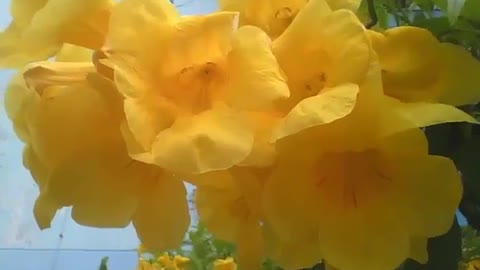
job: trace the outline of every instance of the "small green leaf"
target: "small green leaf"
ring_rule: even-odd
[[[98,270],[108,270],[108,263],[109,257],[103,257],[101,260],[100,266],[99,266]]]
[[[461,15],[462,15],[472,20],[477,20],[475,21],[480,22],[480,1],[478,0],[467,0],[465,4]]]
[[[447,13],[449,20],[452,25],[456,23],[458,17],[462,11],[465,4],[466,0],[448,0],[448,4]]]

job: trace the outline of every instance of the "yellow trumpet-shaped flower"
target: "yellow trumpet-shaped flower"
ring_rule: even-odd
[[[124,107],[129,130],[133,136],[132,145],[136,143],[138,152],[143,152],[142,157],[132,154],[134,158],[180,173],[199,173],[228,168],[239,163],[249,155],[254,143],[254,129],[248,120],[248,112],[269,109],[275,100],[288,97],[289,91],[275,58],[270,50],[271,42],[267,35],[258,28],[248,26],[237,29],[237,14],[233,12],[221,12],[203,16],[190,16],[180,17],[172,4],[167,0],[126,0],[117,5],[112,14],[106,51],[115,69],[115,82],[119,90],[125,97]]]
[[[213,266],[213,270],[236,270],[237,268],[237,266],[233,259],[234,258],[228,257],[230,258],[222,259],[218,259],[214,261]]]
[[[199,216],[200,222],[202,222],[214,236],[220,239],[231,242],[236,243],[237,247],[238,263],[242,269],[260,269],[263,255],[263,241],[261,233],[260,221],[261,215],[260,211],[261,201],[261,194],[265,177],[268,173],[268,169],[264,169],[244,167],[235,167],[225,171],[216,171],[207,173],[198,177],[207,178],[211,178],[218,183],[214,186],[197,186],[195,197],[195,203]],[[220,182],[223,186],[218,186]]]
[[[219,5],[221,10],[228,11],[236,11],[240,12],[240,25],[253,25],[261,28],[268,33],[270,37],[275,38],[282,34],[302,8],[307,4],[308,0],[268,0],[264,1],[244,0],[218,0]],[[327,0],[331,9],[344,9],[357,10],[362,0]]]
[[[48,228],[56,210],[64,206],[72,206],[72,218],[80,224],[97,227],[125,227],[132,221],[139,237],[146,247],[159,249],[176,248],[182,241],[189,224],[189,219],[185,188],[182,182],[173,179],[171,175],[157,167],[132,160],[128,155],[120,130],[121,123],[125,117],[116,107],[121,106],[121,99],[106,98],[118,95],[113,83],[95,73],[93,64],[87,63],[47,62],[33,64],[25,70],[24,75],[28,87],[21,87],[18,83],[7,89],[6,101],[9,113],[26,146],[23,162],[39,185],[40,193],[35,205],[34,212],[38,225],[42,228]],[[120,104],[114,104],[118,100]]]
[[[0,34],[0,67],[20,67],[24,64],[38,60],[44,60],[54,55],[61,47],[63,43],[70,43],[93,49],[100,48],[103,44],[108,23],[110,9],[114,5],[112,0],[89,0],[85,1],[67,0],[11,0],[11,9],[12,21],[6,30]]]
[[[456,106],[476,103],[480,101],[480,75],[480,62],[467,52],[463,47],[447,43],[441,43],[427,30],[421,28],[405,26],[388,29],[383,33],[369,31],[369,35],[375,50],[379,56],[382,69],[382,76],[385,94],[406,102],[440,102]]]
[[[332,96],[336,96],[334,88],[346,83],[358,84],[363,81],[367,73],[372,54],[369,40],[362,24],[352,11],[344,10],[332,11],[326,0],[311,0],[299,13],[284,33],[273,42],[273,51],[286,75],[291,92],[290,98],[279,105],[284,112],[289,111],[301,101],[313,103],[324,88],[332,88]],[[355,105],[356,91],[351,91],[338,94],[334,99],[342,100],[341,105],[345,111],[337,115],[331,114],[333,120],[345,114]]]
[[[273,141],[280,138],[317,125],[332,123],[348,115],[354,110],[363,112],[355,115],[369,115],[384,114],[384,110],[392,111],[413,122],[416,126],[421,127],[446,122],[476,122],[473,118],[454,107],[442,104],[419,102],[406,104],[383,94],[382,80],[378,58],[372,47],[367,33],[364,27],[351,10],[340,10],[332,11],[325,0],[311,0],[300,12],[286,31],[273,42],[273,51],[286,75],[291,93],[290,98],[277,103],[280,110],[286,114],[282,124],[274,130]],[[342,143],[344,148],[362,144],[354,138],[350,138]],[[364,123],[365,127],[375,122]],[[363,129],[357,132],[369,131]]]
[[[263,201],[265,219],[280,242],[291,244],[303,240],[318,260],[322,258],[334,267],[344,270],[369,269],[374,270],[395,269],[407,256],[422,261],[426,255],[426,244],[420,240],[446,233],[451,225],[461,197],[461,181],[453,162],[447,158],[429,155],[426,138],[415,122],[398,110],[389,108],[389,102],[380,102],[371,94],[381,88],[379,79],[360,86],[359,101],[353,111],[345,117],[330,123],[318,124],[319,110],[304,110],[302,114],[293,110],[287,117],[288,126],[298,131],[295,135],[285,136],[277,142],[278,159],[264,188]],[[304,261],[289,261],[291,267],[302,268],[311,266],[307,257]],[[371,70],[372,78],[378,78],[380,71],[378,67]],[[375,84],[378,89],[371,89]]]

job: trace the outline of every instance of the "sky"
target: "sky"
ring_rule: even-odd
[[[100,229],[85,227],[76,224],[70,217],[70,209],[66,208],[59,211],[53,221],[51,228],[41,231],[37,227],[32,212],[34,202],[38,194],[38,190],[28,171],[23,168],[22,161],[22,143],[17,139],[5,114],[3,106],[3,98],[6,84],[13,73],[9,71],[0,71],[0,236],[0,270],[96,270],[102,257],[109,256],[109,270],[134,270],[136,263],[136,248],[139,243],[132,225],[124,229]],[[181,13],[186,15],[207,13],[216,10],[215,0],[177,0],[175,2]],[[4,29],[10,23],[9,8],[9,1],[4,0],[0,2],[0,29]]]
[[[33,218],[32,209],[34,201],[38,193],[37,188],[28,171],[23,168],[21,155],[22,151],[22,144],[18,140],[12,130],[10,121],[6,118],[3,106],[0,105],[0,270],[96,270],[102,256],[110,256],[109,264],[110,270],[135,270],[136,254],[135,249],[139,243],[132,226],[122,229],[99,229],[84,227],[76,224],[70,217],[70,209],[66,208],[58,212],[50,229],[40,231]],[[180,12],[184,14],[202,14],[216,10],[215,0],[176,0]],[[2,0],[0,4],[0,29],[4,29],[8,24],[10,20],[8,12],[9,1]],[[13,72],[0,71],[0,103],[2,105],[5,86]],[[461,217],[461,223],[466,222]]]

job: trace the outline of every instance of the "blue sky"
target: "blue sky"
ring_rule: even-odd
[[[100,259],[104,256],[110,256],[110,270],[133,270],[135,266],[136,254],[134,250],[139,242],[131,226],[124,229],[96,229],[79,226],[71,219],[69,209],[61,210],[56,216],[50,229],[41,231],[37,228],[32,215],[32,207],[38,192],[36,187],[28,172],[22,166],[21,155],[22,145],[16,138],[6,117],[2,106],[0,106],[0,270],[96,270]],[[216,7],[215,0],[184,0],[175,2],[183,14],[199,14],[213,11]],[[0,29],[6,28],[10,20],[8,12],[9,1],[0,1]],[[0,99],[3,103],[3,97],[5,86],[12,72],[0,71]]]
[[[0,270],[96,270],[102,256],[110,256],[110,261],[109,265],[111,270],[135,270],[136,256],[135,249],[139,243],[132,226],[122,229],[98,229],[79,226],[70,218],[70,209],[64,209],[57,213],[51,228],[43,231],[39,230],[33,218],[32,211],[33,204],[38,192],[36,187],[28,172],[23,168],[21,159],[22,145],[15,136],[3,109],[3,98],[6,84],[13,73],[9,71],[0,71],[0,142]],[[216,10],[215,0],[181,0],[176,2],[182,14],[199,14],[206,13]],[[2,0],[0,4],[0,29],[4,29],[10,21],[9,10],[9,1]]]

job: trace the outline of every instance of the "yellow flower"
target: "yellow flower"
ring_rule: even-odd
[[[126,0],[117,5],[112,13],[106,50],[115,70],[115,82],[119,90],[125,97],[124,107],[129,128],[133,137],[129,145],[136,145],[137,154],[131,153],[134,158],[180,173],[199,173],[228,168],[244,160],[252,150],[254,131],[247,118],[250,111],[261,111],[272,106],[272,101],[289,96],[288,88],[270,49],[271,45],[268,36],[256,27],[236,28],[237,13],[221,12],[203,16],[190,16],[180,17],[172,4],[166,0]]]
[[[157,262],[159,263],[160,269],[164,270],[177,270],[176,267],[175,261],[172,259],[168,253],[163,253],[162,255],[157,258]]]
[[[369,31],[369,35],[375,50],[379,56],[382,69],[382,76],[385,94],[406,102],[440,102],[456,106],[470,104],[476,104],[480,99],[480,75],[480,62],[467,52],[463,47],[447,43],[441,43],[427,30],[415,27],[403,26],[393,28],[381,33]]]
[[[176,256],[172,257],[167,253],[162,253],[164,254],[160,255],[157,259],[159,270],[182,270],[186,269],[187,266],[190,261],[190,259],[179,255],[174,255]]]
[[[213,266],[213,270],[236,270],[237,268],[237,266],[233,259],[234,258],[228,257],[230,258],[223,259],[219,259],[215,260]]]
[[[7,90],[7,101],[9,114],[20,132],[26,145],[24,153],[24,164],[30,171],[40,187],[40,194],[36,202],[34,212],[37,222],[41,228],[48,228],[56,210],[64,206],[72,206],[72,218],[80,224],[97,227],[125,227],[132,221],[142,242],[146,247],[159,249],[176,248],[182,241],[189,224],[188,209],[184,184],[160,168],[133,160],[129,157],[119,128],[124,117],[116,108],[121,104],[112,104],[120,99],[104,98],[118,95],[113,83],[95,73],[93,63],[42,62],[32,65],[24,73],[28,87],[21,88],[18,83]],[[18,95],[12,92],[21,91]]]
[[[466,270],[475,270],[480,269],[480,260],[473,260],[469,262],[468,262]]]
[[[335,92],[334,87],[347,83],[359,84],[363,81],[368,69],[371,58],[371,49],[368,38],[361,23],[351,11],[345,10],[332,11],[325,0],[311,0],[300,12],[289,27],[273,44],[273,51],[286,75],[291,92],[290,98],[285,102],[280,102],[280,107],[284,112],[288,112],[300,102],[312,102],[324,88],[331,88]],[[342,103],[346,113],[355,105],[356,91],[340,94],[344,95]],[[343,115],[332,115],[332,120]]]
[[[157,270],[154,265],[153,265],[147,261],[141,258],[138,261],[136,270]]]
[[[20,67],[24,64],[38,60],[44,60],[54,55],[61,47],[63,43],[70,43],[94,49],[103,45],[109,18],[109,12],[114,3],[110,0],[89,0],[85,1],[67,0],[12,0],[10,9],[13,20],[5,31],[0,33],[0,67]]]
[[[189,258],[178,255],[175,255],[174,258],[175,264],[178,270],[185,270],[187,267],[190,261],[190,259]]]
[[[357,104],[350,114],[333,122],[324,123],[316,119],[330,113],[321,110],[292,110],[279,128],[284,136],[277,143],[278,158],[264,189],[263,200],[265,219],[278,239],[279,244],[285,243],[290,245],[302,240],[308,248],[310,256],[297,261],[294,257],[288,262],[291,267],[301,268],[310,267],[311,261],[324,259],[334,267],[344,270],[369,269],[374,270],[394,269],[408,256],[422,261],[426,255],[426,244],[420,240],[446,233],[451,226],[461,195],[461,185],[460,178],[452,161],[444,157],[428,155],[427,140],[422,131],[417,128],[418,123],[411,121],[401,109],[392,109],[390,102],[379,102],[382,95],[372,95],[381,91],[380,70],[373,64],[365,83],[361,84]],[[347,89],[352,87],[347,85],[341,87]],[[329,90],[319,96],[328,94]]]
[[[200,220],[216,238],[235,243],[237,246],[237,253],[239,266],[243,269],[260,269],[263,254],[263,243],[260,225],[260,218],[261,194],[265,177],[268,172],[267,168],[263,169],[246,167],[235,167],[228,170],[211,172],[200,175],[198,178],[202,178],[203,183],[210,181],[215,181],[215,185],[203,185],[197,186],[195,193],[195,203],[199,216]]]
[[[263,1],[245,0],[218,0],[219,5],[221,10],[228,11],[236,11],[240,12],[240,25],[253,25],[261,28],[268,33],[270,37],[275,38],[282,34],[302,8],[307,4],[308,0],[267,0]],[[362,0],[327,0],[331,9],[344,9],[357,10]]]

